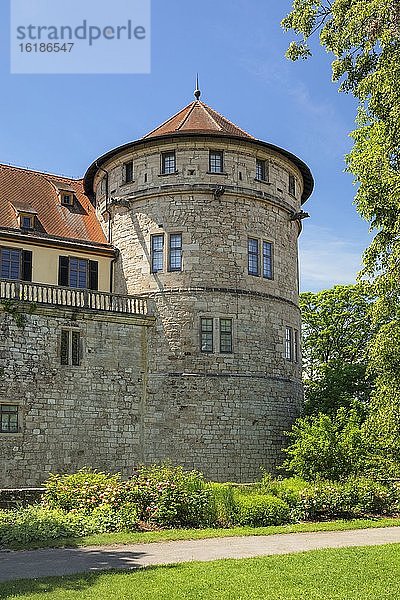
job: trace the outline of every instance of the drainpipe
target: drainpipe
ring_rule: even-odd
[[[110,293],[113,293],[113,288],[114,266],[120,255],[120,251],[116,248],[115,249],[115,258],[113,259],[112,260],[110,264]]]

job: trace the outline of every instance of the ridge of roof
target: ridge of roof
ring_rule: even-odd
[[[23,167],[18,165],[14,165],[5,163],[0,163],[0,168],[5,168],[15,170],[25,171],[33,175],[45,176],[53,178],[62,179],[73,182],[80,183],[83,181],[83,177],[77,178],[66,176],[44,171],[41,171],[36,169],[32,169],[28,167]]]

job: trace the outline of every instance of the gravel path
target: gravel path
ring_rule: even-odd
[[[264,536],[252,536],[163,542],[103,547],[89,547],[73,549],[44,549],[40,550],[0,552],[0,581],[63,575],[112,569],[134,569],[154,565],[186,562],[194,560],[201,561],[208,561],[225,558],[244,558],[291,553],[323,548],[381,545],[391,543],[400,543],[400,527],[391,527],[360,530],[283,534]]]

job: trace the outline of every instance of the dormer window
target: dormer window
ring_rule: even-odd
[[[19,212],[18,215],[19,227],[24,230],[30,230],[34,229],[34,214]]]
[[[21,228],[26,229],[33,229],[33,218],[32,216],[24,215],[22,216],[21,217]]]
[[[61,204],[65,206],[73,206],[74,200],[73,193],[71,192],[61,192]]]

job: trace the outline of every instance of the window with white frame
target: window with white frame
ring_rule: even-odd
[[[233,353],[233,323],[231,318],[220,318],[220,353]]]
[[[63,329],[61,332],[60,357],[61,365],[66,365],[79,366],[81,361],[81,341],[80,334],[79,330],[69,329]]]
[[[289,361],[297,363],[299,358],[299,335],[297,330],[291,327],[286,327],[285,332],[285,359]]]
[[[263,277],[267,279],[273,279],[273,246],[271,242],[263,241]]]
[[[156,273],[163,270],[164,264],[164,234],[151,235],[151,272]]]
[[[259,240],[252,238],[248,238],[248,272],[250,275],[259,276]]]
[[[200,346],[201,352],[207,353],[211,353],[214,351],[213,336],[213,318],[207,318],[201,318],[200,323]]]
[[[18,433],[19,429],[18,417],[18,413],[19,409],[18,405],[8,404],[0,404],[0,433],[4,433],[8,434],[13,433]]]
[[[261,181],[268,181],[268,165],[266,161],[264,160],[257,159],[256,162],[256,180]]]
[[[163,152],[161,155],[161,173],[164,174],[172,174],[176,173],[176,156],[175,151],[169,151],[167,152]]]
[[[169,235],[168,261],[168,271],[173,272],[182,270],[182,233],[173,233]]]
[[[202,317],[200,320],[200,351],[206,353],[215,353],[228,354],[233,353],[233,319],[226,317]]]
[[[223,151],[211,150],[209,154],[209,172],[212,173],[223,173],[224,167],[224,162]]]

